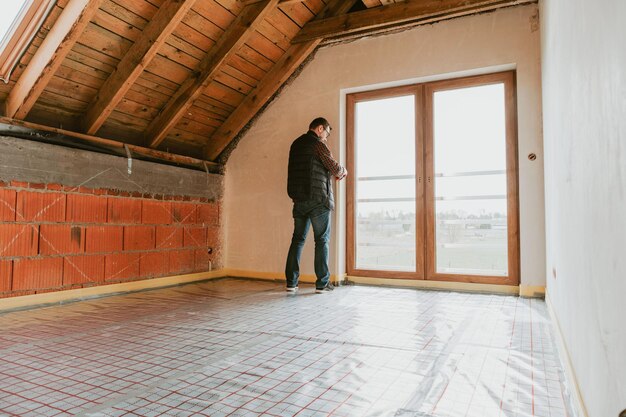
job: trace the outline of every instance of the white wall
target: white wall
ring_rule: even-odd
[[[399,33],[371,38],[322,49],[294,82],[273,102],[240,142],[227,164],[225,195],[226,239],[226,267],[234,269],[269,273],[283,278],[284,263],[292,232],[291,203],[286,193],[287,160],[290,143],[299,135],[305,132],[311,119],[319,115],[326,116],[334,127],[331,147],[336,158],[345,159],[345,92],[365,86],[396,85],[466,74],[473,74],[513,68],[517,69],[521,249],[521,280],[524,285],[543,286],[545,282],[545,248],[541,116],[540,37],[536,19],[539,8],[535,5],[500,10],[492,13],[456,19]],[[331,247],[331,273],[341,275],[345,269],[343,228],[335,227]],[[303,258],[302,273],[313,274],[312,239],[308,239]],[[533,151],[539,158],[531,163],[526,156]],[[340,209],[335,225],[344,217]],[[339,205],[345,204],[345,198],[339,197]]]
[[[626,407],[626,3],[622,0],[543,0],[542,5],[542,52],[545,160],[548,295],[562,332],[589,416],[594,417],[615,417]]]

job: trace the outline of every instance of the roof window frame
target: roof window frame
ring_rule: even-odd
[[[0,42],[0,78],[4,83],[8,83],[10,78],[11,74],[53,8],[57,0],[27,0],[24,4],[5,35]]]

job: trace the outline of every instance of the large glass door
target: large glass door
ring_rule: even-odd
[[[461,281],[486,283],[517,284],[519,279],[519,251],[514,73],[508,72],[356,94],[348,96],[348,162],[350,173],[348,207],[348,271],[349,275]]]
[[[489,283],[516,284],[519,274],[517,203],[517,163],[514,86],[514,73],[505,73],[431,83],[425,87],[426,151],[430,156],[426,162],[428,176],[426,185],[427,227],[427,279]]]
[[[352,198],[353,252],[349,262],[354,270],[367,271],[368,276],[388,276],[413,278],[418,273],[423,274],[423,178],[415,173],[423,170],[421,136],[422,129],[416,118],[416,112],[421,108],[422,88],[412,86],[376,92],[373,96],[361,95],[350,105],[353,134],[356,139],[350,152],[357,163],[349,163],[352,167],[349,188],[353,189]]]

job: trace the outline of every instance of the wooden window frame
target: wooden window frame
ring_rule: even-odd
[[[506,285],[519,285],[520,278],[519,228],[518,164],[516,87],[516,77],[515,70],[497,73],[444,80],[349,94],[346,98],[346,111],[347,163],[348,171],[356,174],[355,157],[355,108],[357,103],[394,97],[415,94],[415,115],[416,219],[416,271],[408,272],[361,269],[356,268],[356,217],[355,213],[356,179],[352,174],[347,177],[347,203],[346,263],[348,275],[365,277],[422,280],[463,282]],[[505,118],[507,174],[507,194],[508,276],[446,274],[436,273],[435,232],[435,211],[433,145],[433,117],[432,110],[434,92],[476,86],[489,85],[503,82],[505,91]]]
[[[4,41],[0,45],[0,79],[8,84],[11,73],[17,64],[44,22],[55,4],[57,0],[30,0],[25,3],[11,26],[4,37]]]

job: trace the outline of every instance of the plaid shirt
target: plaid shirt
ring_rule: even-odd
[[[343,179],[347,174],[347,170],[334,159],[330,150],[325,140],[319,140],[316,144],[315,150],[318,157],[324,166],[332,175],[338,179]]]

